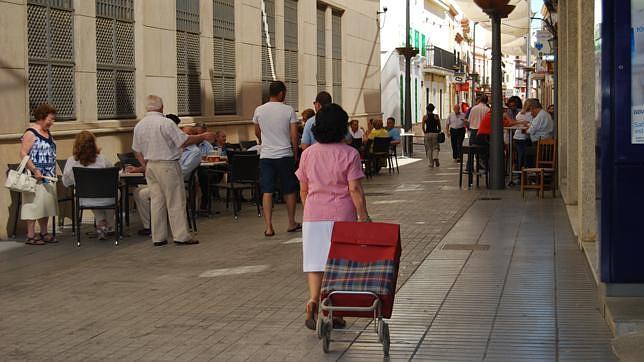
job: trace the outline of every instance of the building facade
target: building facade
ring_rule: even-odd
[[[74,135],[81,130],[93,130],[104,155],[115,161],[117,153],[130,151],[132,128],[145,113],[144,99],[149,93],[163,97],[166,112],[180,115],[184,123],[205,122],[213,129],[226,131],[231,142],[254,139],[251,122],[254,109],[265,100],[267,84],[274,79],[284,80],[288,86],[287,102],[299,111],[311,107],[318,90],[328,90],[353,118],[381,117],[380,92],[379,36],[377,20],[378,2],[363,0],[331,0],[322,2],[314,0],[30,0],[14,1],[0,0],[0,49],[0,161],[4,164],[17,163],[19,140],[30,121],[30,109],[42,102],[49,102],[58,109],[57,123],[52,127],[60,160],[70,157]],[[11,223],[8,208],[0,210],[0,238],[5,238]],[[10,194],[6,190],[0,193],[0,202],[10,205]]]

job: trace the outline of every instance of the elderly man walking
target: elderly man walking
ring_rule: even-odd
[[[180,245],[198,244],[198,240],[193,239],[188,230],[186,210],[186,198],[184,186],[184,179],[179,162],[184,147],[205,141],[212,142],[214,138],[214,134],[207,132],[197,135],[188,135],[182,132],[175,123],[163,115],[163,103],[160,97],[150,94],[146,99],[146,116],[135,126],[132,148],[137,158],[145,169],[146,179],[150,192],[152,215],[152,237],[153,245],[160,246],[167,244],[169,223],[174,242]]]

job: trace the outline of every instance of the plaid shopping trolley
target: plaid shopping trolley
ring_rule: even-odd
[[[389,350],[389,328],[382,318],[390,318],[392,312],[401,251],[400,229],[398,224],[376,223],[336,222],[333,229],[331,245],[322,284],[320,310],[317,327],[318,335],[323,341],[323,350],[328,353],[333,329],[333,317],[360,317],[373,318],[375,330],[378,334],[379,340],[383,345],[384,353],[387,357]]]

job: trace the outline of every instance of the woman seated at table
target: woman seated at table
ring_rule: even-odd
[[[483,118],[480,123],[478,131],[473,143],[484,148],[480,152],[481,161],[482,167],[486,169],[488,168],[489,150],[491,127],[492,111],[490,110]],[[521,125],[525,125],[523,121],[516,121],[510,118],[510,117],[505,111],[502,116],[503,118],[503,127],[512,127]]]
[[[63,184],[68,187],[75,184],[73,169],[74,167],[95,168],[102,168],[113,167],[112,163],[100,155],[100,150],[97,146],[95,137],[90,131],[82,131],[76,136],[73,148],[73,154],[67,161],[63,173]],[[105,240],[107,234],[112,231],[113,227],[112,222],[115,216],[113,210],[107,210],[97,209],[93,211],[96,221],[96,231],[100,240]],[[104,198],[86,199],[80,198],[80,204],[87,207],[98,206],[106,206],[114,204],[114,200],[110,198]]]

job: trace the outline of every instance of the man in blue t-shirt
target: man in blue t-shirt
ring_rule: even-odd
[[[315,115],[307,120],[303,130],[301,142],[301,147],[303,151],[308,147],[317,142],[314,137],[312,132],[312,128],[315,123]],[[314,104],[315,111],[317,112],[324,106],[332,103],[332,98],[330,94],[326,91],[322,91],[317,94]]]
[[[387,119],[386,131],[387,129],[389,136],[391,139],[391,144],[394,145],[400,144],[400,129],[395,127],[395,120],[392,116]]]

